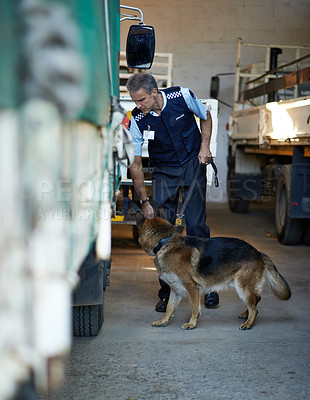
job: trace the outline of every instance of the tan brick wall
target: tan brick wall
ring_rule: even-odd
[[[143,9],[145,23],[155,26],[156,34],[156,52],[173,52],[173,84],[191,88],[199,98],[209,98],[210,80],[211,76],[219,73],[234,72],[236,39],[240,37],[247,42],[298,45],[310,45],[310,0],[220,0],[216,1],[206,0],[158,0],[154,1],[144,0],[129,0],[124,4]],[[226,168],[227,134],[225,128],[230,110],[227,106],[220,105],[217,164],[219,168],[221,189],[210,189],[209,200],[223,201],[226,197]],[[233,76],[221,78],[220,99],[231,104],[233,100]],[[127,30],[132,22],[126,21],[121,23],[121,48],[124,49]],[[264,56],[254,52],[249,58],[249,63],[262,60]]]

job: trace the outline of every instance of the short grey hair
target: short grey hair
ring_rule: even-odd
[[[155,88],[158,92],[158,86],[156,81],[154,77],[149,73],[136,73],[129,78],[127,84],[127,88],[129,92],[136,92],[142,88],[146,91],[145,92],[150,94],[153,90]]]

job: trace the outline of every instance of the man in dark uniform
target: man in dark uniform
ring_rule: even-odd
[[[180,189],[184,200],[198,168],[200,168],[200,172],[184,213],[186,222],[186,233],[191,236],[210,237],[210,231],[206,223],[206,163],[211,159],[210,142],[212,130],[212,123],[211,114],[194,94],[188,88],[174,87],[159,91],[156,81],[152,75],[147,73],[137,73],[129,78],[127,85],[130,95],[136,106],[132,113],[129,129],[131,133],[135,154],[135,159],[130,171],[136,191],[139,197],[143,213],[146,218],[154,218],[154,211],[161,205],[170,223],[175,224],[176,214]],[[144,176],[142,164],[142,146],[144,141],[148,141],[148,153],[153,168],[152,175],[152,187],[153,207],[149,201],[144,183]],[[161,287],[158,294],[160,299],[155,309],[159,312],[165,312],[167,303],[169,298],[170,288],[166,283],[160,280]],[[209,308],[217,306],[219,300],[217,292],[210,292],[205,297],[205,305]],[[194,114],[200,119],[200,132],[195,119]]]

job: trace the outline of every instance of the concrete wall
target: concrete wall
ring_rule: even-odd
[[[298,45],[310,45],[310,0],[220,0],[216,1],[206,0],[157,0],[153,2],[146,0],[128,0],[123,4],[143,9],[145,23],[155,26],[156,34],[156,52],[172,52],[174,57],[173,68],[173,84],[191,88],[198,97],[209,98],[210,82],[211,76],[219,73],[234,72],[236,39],[240,36],[245,42]],[[220,104],[218,143],[217,157],[216,161],[219,171],[220,188],[208,188],[208,201],[226,201],[226,174],[227,136],[226,125],[229,119],[230,108]],[[226,103],[233,104],[233,76],[221,77],[219,98]],[[130,21],[121,22],[121,43],[124,50],[125,39]],[[254,51],[249,58],[248,63],[256,61],[263,61],[264,55]]]

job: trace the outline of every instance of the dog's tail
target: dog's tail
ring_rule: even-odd
[[[290,288],[288,284],[284,278],[278,271],[274,264],[270,258],[270,257],[263,253],[261,253],[262,259],[263,260],[268,279],[272,290],[276,297],[277,297],[281,300],[288,300],[291,296],[291,292]]]

